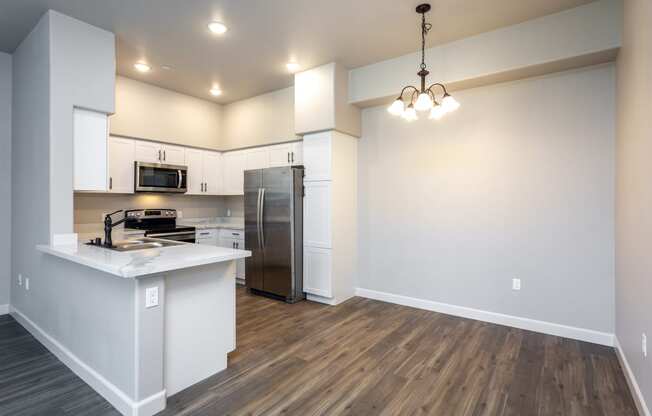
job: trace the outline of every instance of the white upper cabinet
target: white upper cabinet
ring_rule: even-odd
[[[294,142],[279,145],[275,145],[266,147],[268,151],[269,163],[269,167],[277,167],[298,165],[302,164],[303,147],[301,142]]]
[[[267,147],[261,147],[244,151],[246,156],[245,170],[262,169],[270,167],[269,162],[269,152]]]
[[[188,168],[188,189],[187,194],[196,195],[220,195],[222,184],[222,167],[221,154],[218,152],[193,149],[186,149],[185,156],[185,163]]]
[[[186,148],[183,147],[139,140],[135,140],[135,153],[136,161],[150,163],[158,163],[174,165],[185,165],[185,156]]]
[[[292,144],[284,144],[280,145],[276,145],[268,147],[269,162],[269,166],[272,167],[288,166],[291,164],[291,160]]]
[[[172,165],[185,165],[185,154],[186,148],[179,146],[169,145],[165,144],[161,146],[162,154],[162,159],[161,163]]]
[[[107,167],[108,127],[108,119],[106,114],[93,111],[75,108],[73,112],[73,190],[78,191],[106,191],[108,183]]]
[[[222,165],[222,156],[219,152],[209,151],[203,151],[203,165],[204,187],[204,194],[209,195],[220,195],[222,191],[222,174],[223,170]]]
[[[161,163],[162,153],[161,144],[152,142],[137,140],[135,142],[135,160],[139,162],[154,163]]]
[[[130,139],[115,137],[110,137],[109,142],[109,154],[108,158],[109,180],[108,192],[113,193],[121,193],[125,194],[134,193],[134,172],[135,150],[135,144],[134,140]]]
[[[187,149],[185,155],[185,163],[188,168],[187,175],[187,194],[194,195],[203,194],[203,151],[195,149]]]
[[[246,159],[246,154],[242,151],[233,151],[225,153],[222,157],[223,163],[223,190],[222,194],[227,195],[244,195],[244,174]]]

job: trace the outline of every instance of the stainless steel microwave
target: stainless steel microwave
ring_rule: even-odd
[[[135,162],[135,192],[156,192],[179,193],[183,193],[187,192],[187,166],[139,162]]]

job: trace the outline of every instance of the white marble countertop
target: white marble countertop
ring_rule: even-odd
[[[161,248],[140,250],[128,252],[120,252],[100,247],[90,246],[83,243],[69,245],[37,245],[39,251],[124,278],[134,278],[159,273],[233,260],[251,256],[251,251],[226,248],[206,245],[188,244]]]
[[[197,218],[177,219],[177,225],[184,226],[193,226],[199,229],[227,229],[244,230],[244,218],[238,217],[219,217],[217,218]]]

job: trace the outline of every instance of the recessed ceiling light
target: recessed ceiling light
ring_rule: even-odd
[[[300,69],[300,65],[296,62],[291,61],[293,62],[287,62],[286,66],[289,72],[293,73],[299,70]]]
[[[215,96],[219,96],[222,94],[222,90],[219,87],[215,86],[210,89],[210,91],[211,95]]]
[[[143,62],[138,62],[134,64],[134,68],[139,71],[144,73],[150,71],[151,67],[147,64]]]
[[[229,29],[223,23],[216,21],[214,21],[210,23],[209,22],[208,27],[209,29],[212,33],[220,35],[225,33]]]

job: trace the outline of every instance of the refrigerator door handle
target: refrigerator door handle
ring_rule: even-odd
[[[258,242],[258,249],[262,249],[260,233],[260,215],[261,207],[260,209],[261,193],[261,188],[258,188],[257,200],[256,217],[257,238]]]
[[[265,192],[265,188],[261,188],[260,207],[260,238],[262,246],[261,248],[264,249],[265,247],[264,220],[264,212]]]

